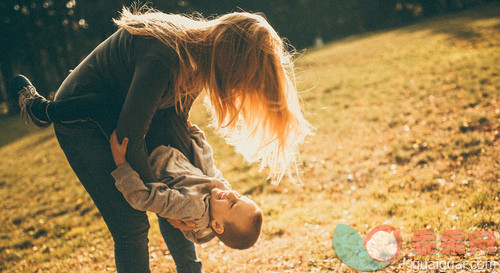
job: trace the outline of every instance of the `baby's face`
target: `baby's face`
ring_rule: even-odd
[[[247,223],[244,220],[249,218],[257,213],[259,213],[261,210],[254,201],[245,196],[239,195],[236,191],[228,190],[222,190],[215,188],[211,191],[210,202],[210,208],[211,218],[215,220],[219,220],[223,222],[231,222],[239,225],[246,226]]]

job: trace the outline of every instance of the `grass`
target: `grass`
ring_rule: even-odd
[[[192,119],[206,130],[215,151],[216,163],[236,190],[251,196],[264,209],[265,221],[262,237],[253,248],[245,251],[230,250],[215,240],[198,248],[206,272],[355,272],[341,263],[332,247],[332,234],[336,224],[343,223],[352,226],[364,237],[372,228],[385,223],[396,227],[404,238],[402,255],[381,272],[412,272],[411,260],[499,260],[500,232],[500,171],[500,135],[500,5],[495,3],[458,14],[435,18],[402,28],[355,36],[308,51],[297,60],[298,80],[306,116],[317,129],[316,134],[301,146],[303,188],[286,180],[277,186],[267,183],[265,173],[259,173],[257,165],[249,165],[207,127],[207,115],[199,101],[192,112]],[[0,197],[3,212],[0,216],[0,272],[97,272],[114,271],[113,243],[98,212],[66,162],[51,130],[39,130],[23,125],[18,117],[1,118],[0,157]],[[410,255],[413,230],[432,229],[438,238],[445,230],[460,229],[465,235],[483,229],[495,232],[497,249],[494,255],[476,254],[463,257]],[[150,234],[151,269],[155,272],[174,272],[175,268],[159,233],[154,214],[149,216],[152,224]]]

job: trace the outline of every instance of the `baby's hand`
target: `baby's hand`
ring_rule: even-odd
[[[116,131],[113,131],[113,132],[110,138],[110,145],[114,161],[117,166],[117,167],[127,162],[126,159],[126,153],[128,142],[128,138],[124,138],[122,143],[120,144],[118,140],[116,135]]]

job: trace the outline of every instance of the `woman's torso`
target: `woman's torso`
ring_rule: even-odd
[[[165,71],[165,76],[171,80],[173,66],[177,64],[176,57],[176,53],[170,48],[155,38],[132,35],[125,30],[121,29],[113,34],[94,49],[67,77],[63,82],[57,91],[55,97],[56,101],[66,98],[90,94],[104,94],[115,99],[116,103],[123,103],[127,95],[135,70],[135,61],[138,56],[149,58],[156,63],[162,59],[161,66],[156,68]],[[174,96],[172,90],[163,90],[164,94],[162,101],[162,108],[170,107],[174,105]]]

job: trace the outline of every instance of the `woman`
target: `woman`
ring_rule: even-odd
[[[231,13],[212,20],[172,15],[151,11],[132,13],[125,8],[116,23],[120,29],[101,44],[70,73],[56,93],[55,101],[93,93],[102,93],[113,98],[108,112],[97,122],[78,122],[54,126],[58,141],[74,171],[100,211],[114,239],[117,272],[149,272],[147,242],[148,222],[146,213],[132,209],[114,185],[114,181],[110,174],[115,167],[107,138],[115,127],[119,140],[128,137],[127,159],[145,182],[155,180],[147,160],[148,152],[160,145],[172,145],[191,158],[189,135],[186,122],[191,105],[201,91],[206,91],[215,126],[237,150],[250,161],[261,160],[261,167],[269,167],[271,177],[278,181],[294,170],[297,145],[310,131],[310,126],[302,115],[293,80],[293,65],[281,39],[265,19],[258,15],[246,13]],[[164,219],[160,219],[160,228],[175,260],[178,272],[200,272],[201,264],[195,253],[194,245],[188,241]]]

